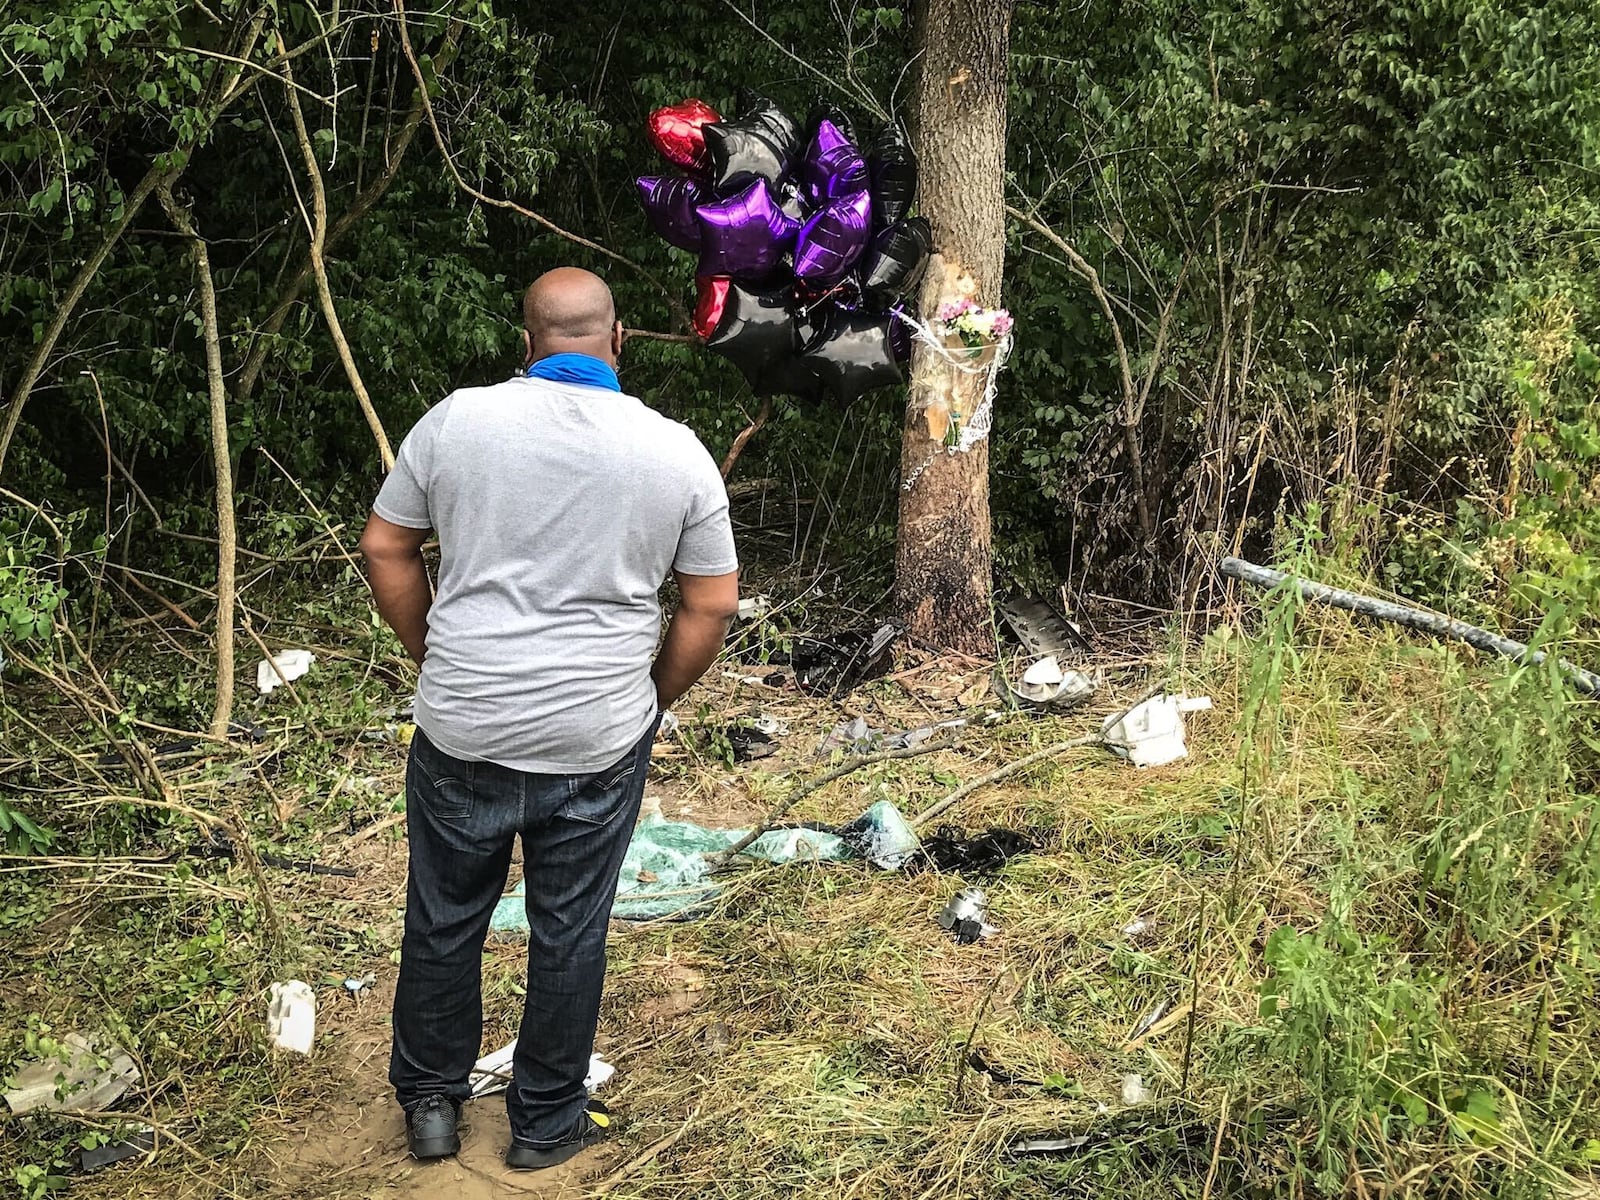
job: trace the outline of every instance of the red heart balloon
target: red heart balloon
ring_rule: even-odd
[[[711,169],[702,126],[722,120],[717,112],[699,99],[690,98],[676,105],[659,108],[650,113],[647,122],[647,133],[652,145],[668,161],[685,170],[703,174]]]
[[[730,278],[722,276],[697,276],[698,301],[692,319],[692,325],[696,334],[703,340],[710,340],[721,321],[729,290]]]

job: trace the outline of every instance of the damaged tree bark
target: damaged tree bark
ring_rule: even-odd
[[[934,248],[921,294],[922,314],[931,316],[943,301],[967,294],[986,307],[999,306],[1006,222],[1003,199],[1006,120],[1006,70],[1013,0],[922,0],[917,13],[917,51],[920,68],[916,109],[921,211],[931,222]],[[944,405],[971,415],[983,388],[983,376],[958,373],[932,348],[919,341],[914,346],[902,444],[901,478],[913,481],[901,491],[896,569],[897,605],[911,637],[931,646],[985,657],[993,654],[992,559],[987,439],[960,453],[944,453],[942,422],[929,418]]]

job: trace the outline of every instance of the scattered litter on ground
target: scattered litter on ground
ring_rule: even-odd
[[[1036,1155],[1074,1153],[1082,1150],[1102,1139],[1096,1138],[1089,1135],[1073,1135],[1064,1137],[1036,1137],[1020,1139],[1012,1143],[1009,1148],[1010,1152],[1015,1155]]]
[[[514,1041],[480,1058],[474,1065],[469,1076],[471,1098],[478,1098],[507,1090],[511,1081],[514,1059],[517,1043]],[[587,1092],[592,1094],[614,1078],[616,1068],[597,1053],[591,1053],[584,1085]]]
[[[720,1056],[732,1048],[734,1030],[726,1021],[714,1021],[704,1028],[702,1039],[705,1051],[711,1056]]]
[[[988,1076],[997,1082],[1005,1085],[1028,1086],[1039,1086],[1037,1081],[1021,1077],[1002,1066],[989,1062],[981,1050],[974,1050],[968,1054],[967,1066],[974,1071]]]
[[[1128,1042],[1136,1042],[1153,1028],[1167,1012],[1170,1007],[1170,1001],[1163,999],[1142,1016],[1128,1036]]]
[[[307,1055],[311,1053],[315,1027],[315,996],[310,986],[301,980],[293,979],[271,984],[267,1022],[269,1043],[276,1049]]]
[[[767,713],[760,713],[751,719],[751,728],[769,737],[777,737],[786,736],[790,731],[788,724]]]
[[[115,1042],[100,1036],[69,1032],[58,1041],[67,1058],[53,1055],[28,1064],[16,1072],[13,1086],[4,1092],[5,1102],[15,1116],[35,1111],[62,1112],[91,1112],[107,1110],[140,1080],[140,1073],[131,1056]]]
[[[623,920],[645,920],[698,915],[719,893],[724,885],[711,878],[713,861],[749,834],[749,829],[714,829],[687,822],[664,820],[657,806],[637,823],[621,869],[612,917]],[[862,857],[885,869],[894,869],[916,850],[916,838],[895,805],[881,800],[840,831],[801,826],[770,828],[739,854],[775,864],[836,861]],[[499,900],[491,919],[491,928],[499,933],[527,934],[524,883]]]
[[[409,747],[414,738],[416,730],[415,724],[409,721],[389,721],[378,727],[362,731],[359,738],[364,741],[377,742]]]
[[[680,720],[671,709],[661,712],[657,734],[658,738],[669,738],[675,735],[680,727]]]
[[[1123,1076],[1121,1087],[1121,1099],[1124,1106],[1132,1107],[1149,1102],[1154,1094],[1145,1086],[1141,1074],[1128,1074]]]
[[[78,1168],[85,1173],[92,1173],[128,1159],[148,1153],[154,1149],[155,1143],[154,1132],[147,1127],[141,1127],[123,1139],[81,1151],[78,1157]]]
[[[727,737],[736,761],[750,761],[771,756],[776,753],[777,747],[775,742],[769,734],[754,726],[734,726],[727,731]]]
[[[1029,666],[1020,683],[1011,686],[1011,694],[1033,704],[1065,708],[1075,707],[1090,698],[1098,688],[1098,682],[1090,675],[1078,670],[1064,670],[1055,656],[1049,656]]]
[[[1121,928],[1121,935],[1130,940],[1137,940],[1152,932],[1156,926],[1154,920],[1142,916],[1136,918]]]
[[[849,753],[865,753],[873,748],[877,736],[870,728],[864,718],[857,717],[851,720],[839,722],[819,743],[818,754],[825,756],[836,750],[843,750]]]
[[[838,830],[838,835],[853,852],[882,870],[897,870],[918,851],[920,841],[900,811],[890,800],[880,800],[869,807],[863,815]]]
[[[999,872],[1010,859],[1035,850],[1038,844],[1033,837],[1023,832],[995,827],[980,835],[967,838],[957,826],[943,825],[922,842],[922,850],[909,865],[914,869],[930,869],[958,874],[972,878],[989,876]]]
[[[1209,696],[1192,697],[1181,693],[1159,695],[1137,705],[1120,717],[1108,718],[1103,727],[1103,739],[1108,748],[1138,767],[1161,766],[1187,757],[1185,714],[1210,709],[1213,703]]]
[[[738,606],[737,618],[742,621],[758,620],[765,617],[771,610],[771,598],[764,593],[753,596],[740,599]]]
[[[641,920],[692,914],[713,900],[723,885],[711,880],[707,856],[723,853],[749,831],[744,829],[716,829],[650,816],[637,824],[623,862],[613,914],[616,919]],[[844,845],[836,835],[811,829],[787,828],[768,831],[743,852],[749,856],[775,863],[836,860],[844,856]],[[525,884],[519,883],[514,891],[500,900],[491,919],[492,930],[526,934],[527,924],[523,900]]]
[[[986,922],[987,902],[983,890],[975,888],[967,888],[956,893],[936,917],[940,926],[954,935],[958,944],[970,944],[989,937],[998,930]]]
[[[354,997],[359,997],[364,992],[373,987],[376,982],[376,974],[370,972],[361,977],[348,977],[344,979],[341,985],[344,991]]]
[[[883,673],[889,665],[890,651],[901,633],[900,626],[886,622],[871,631],[853,631],[839,634],[831,640],[812,638],[795,638],[791,658],[797,686],[805,693],[838,698],[861,684]]]
[[[837,749],[852,754],[863,754],[882,749],[910,749],[930,740],[940,731],[967,726],[965,717],[887,734],[871,729],[863,718],[857,717],[851,720],[839,722],[819,743],[818,755],[827,756]]]
[[[1079,627],[1063,618],[1041,599],[1035,596],[1007,600],[1000,607],[1002,618],[1020,643],[1032,657],[1066,653],[1075,650],[1092,651],[1092,644]]]
[[[259,661],[257,672],[257,686],[262,695],[270,694],[282,683],[290,682],[305,675],[315,661],[315,655],[305,649],[291,649],[278,652],[270,658]]]

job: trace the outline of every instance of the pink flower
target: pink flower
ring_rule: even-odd
[[[1004,337],[1010,332],[1013,326],[1013,320],[1008,311],[1001,309],[994,314],[993,327],[993,334],[998,337]]]

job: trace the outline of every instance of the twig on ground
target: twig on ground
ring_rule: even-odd
[[[1104,735],[1097,732],[1051,745],[961,785],[944,798],[917,815],[910,823],[913,828],[924,824],[945,811],[976,790],[1020,772],[1042,761],[1071,749],[1104,744]],[[1114,724],[1139,704],[1160,693],[1165,687],[1165,683],[1152,686],[1103,724]]]
[[[725,864],[752,844],[800,801],[830,783],[861,768],[875,763],[906,758],[953,748],[960,743],[959,737],[951,737],[915,746],[867,754],[848,759],[821,775],[796,787],[786,799],[774,807],[763,822],[713,860],[715,865],[720,866]]]
[[[1223,1095],[1220,1114],[1211,1159],[1202,1192],[1201,1200],[1209,1200],[1219,1165],[1220,1153],[1229,1110],[1230,1094],[1225,1090]]]

